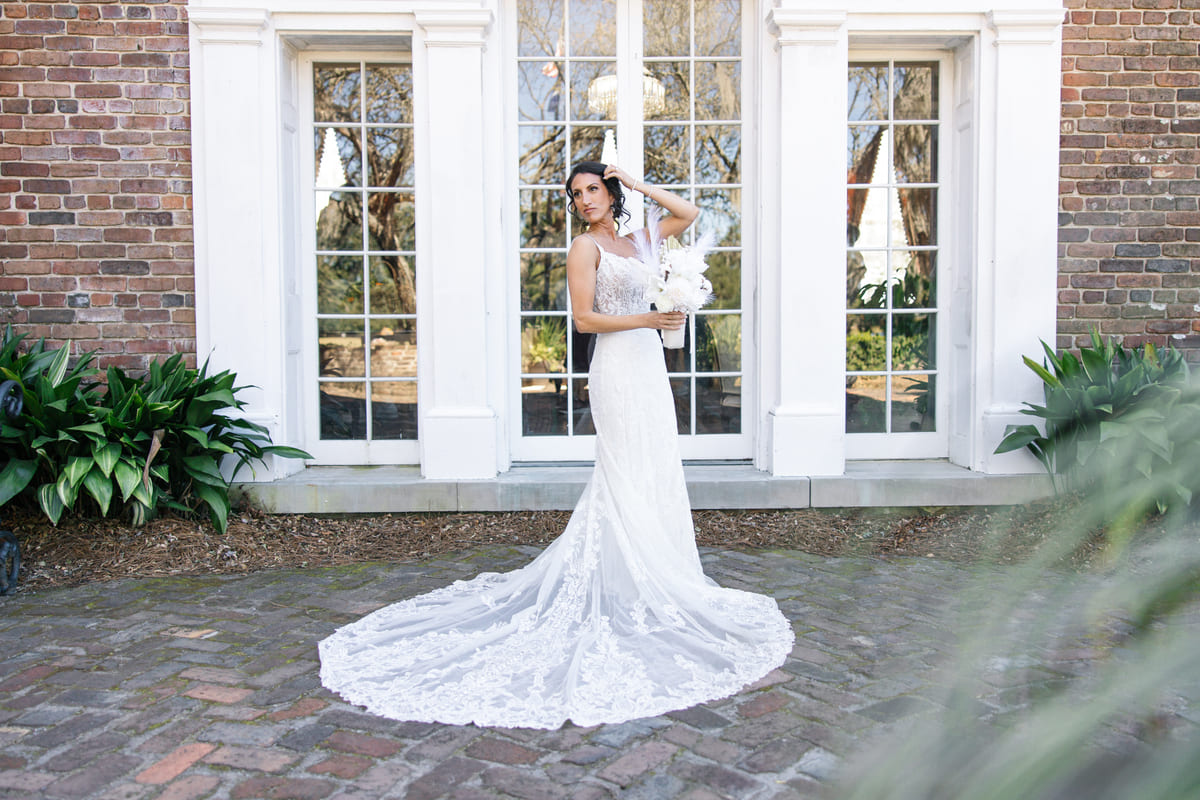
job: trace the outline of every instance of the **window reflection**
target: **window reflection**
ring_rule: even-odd
[[[315,64],[313,70],[317,314],[320,434],[324,440],[401,439],[417,437],[417,367],[415,333],[416,298],[413,131],[411,64]]]
[[[937,429],[932,400],[936,369],[937,277],[938,131],[937,64],[933,62],[852,63],[848,69],[847,206],[846,430],[850,433],[912,432]]]
[[[696,119],[733,120],[740,119],[740,99],[741,67],[740,62],[696,62]]]
[[[361,382],[322,382],[320,386],[319,399],[319,420],[320,438],[326,440],[360,440],[366,438],[366,401],[365,384]]]
[[[741,52],[741,0],[694,0],[694,28],[696,47],[695,54],[702,57],[723,56],[738,56]]]
[[[564,43],[562,37],[565,0],[522,0],[518,5],[518,51],[520,56],[563,56]]]
[[[366,122],[371,123],[397,124],[413,122],[412,107],[412,73],[410,65],[368,65],[366,69]]]
[[[741,317],[736,314],[723,314],[701,313],[695,316],[697,345],[696,368],[698,372],[741,372]]]
[[[521,256],[522,311],[566,310],[567,305],[566,276],[565,262],[559,253],[526,253]]]
[[[361,74],[359,64],[321,64],[314,67],[314,122],[358,122],[361,117],[360,92]]]
[[[370,303],[373,314],[403,314],[412,315],[416,313],[415,263],[413,256],[397,254],[370,256]]]
[[[647,119],[682,121],[689,119],[691,107],[691,82],[688,61],[661,61],[646,63],[645,72],[659,82],[663,88],[663,103],[661,107],[653,110],[647,114]]]
[[[741,126],[730,126],[696,125],[696,183],[717,184],[740,183]]]
[[[690,156],[689,127],[685,125],[649,125],[644,128],[644,179],[649,183],[660,185],[672,185],[685,184],[689,181],[691,160]]]
[[[571,20],[570,51],[573,56],[616,56],[616,0],[568,0]]]
[[[566,174],[565,135],[565,128],[561,126],[544,127],[540,126],[524,126],[519,128],[520,148],[519,170],[521,182],[525,184],[544,184],[547,180],[556,179]]]

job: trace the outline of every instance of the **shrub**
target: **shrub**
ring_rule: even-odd
[[[0,418],[0,440],[7,462],[0,474],[0,503],[6,502],[32,484],[42,508],[57,509],[61,503],[57,498],[57,488],[61,480],[64,490],[71,481],[67,474],[76,475],[81,464],[73,460],[78,450],[78,438],[93,422],[95,405],[101,396],[96,383],[88,380],[98,373],[88,365],[89,357],[81,358],[73,367],[69,367],[67,347],[56,351],[45,350],[44,341],[38,341],[24,354],[17,352],[23,336],[14,338],[9,329],[0,345],[0,379],[16,381],[22,389],[24,411],[17,419]],[[61,510],[49,515],[56,521]]]
[[[862,331],[849,331],[846,335],[847,362],[846,367],[848,371],[875,371],[884,369],[886,356],[885,337],[882,332]],[[893,333],[893,369],[926,369],[928,361],[927,355],[930,345],[929,336]]]
[[[244,466],[272,454],[292,458],[311,458],[304,450],[271,444],[265,427],[227,414],[246,405],[236,398],[235,374],[225,371],[209,376],[207,363],[198,370],[186,367],[180,354],[153,364],[143,377],[131,377],[115,367],[107,371],[107,391],[88,379],[97,375],[89,352],[68,370],[68,348],[48,352],[40,340],[24,356],[16,352],[23,336],[13,337],[9,330],[0,349],[0,376],[20,382],[25,397],[25,411],[15,420],[0,421],[0,449],[9,460],[0,474],[0,504],[20,494],[32,494],[47,517],[56,524],[64,513],[90,501],[102,516],[127,512],[138,525],[165,507],[189,514],[206,507],[217,530],[225,531],[229,512],[228,485]],[[228,481],[222,473],[221,465],[227,457],[233,463]]]
[[[1162,510],[1177,500],[1189,505],[1200,486],[1200,477],[1183,465],[1200,463],[1196,433],[1200,432],[1200,395],[1190,381],[1187,362],[1174,348],[1161,353],[1148,343],[1141,350],[1127,350],[1111,341],[1104,342],[1094,330],[1091,347],[1081,348],[1078,357],[1065,352],[1059,357],[1043,342],[1046,358],[1041,365],[1026,356],[1023,360],[1043,381],[1044,405],[1029,404],[1021,412],[1044,420],[1044,432],[1033,425],[1010,425],[996,452],[1001,453],[1027,447],[1038,459],[1059,490],[1065,482],[1075,488],[1086,488],[1100,481],[1113,482],[1113,491],[1133,497],[1140,495]]]

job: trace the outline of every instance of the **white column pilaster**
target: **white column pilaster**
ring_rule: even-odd
[[[265,8],[189,6],[196,301],[197,360],[210,359],[211,370],[232,369],[247,388],[238,397],[247,402],[244,416],[267,427],[275,441],[283,443],[281,419],[285,402],[283,374],[284,350],[281,316],[282,292],[278,267],[278,104],[262,100],[275,97],[275,77],[269,13]],[[267,479],[298,467],[302,462],[270,459],[265,470],[256,463],[254,476],[244,472],[239,479]]]
[[[767,467],[776,476],[839,475],[844,472],[845,169],[840,155],[845,149],[847,34],[845,12],[782,7],[773,9],[766,18],[778,51],[778,98],[765,98],[778,103],[778,137],[764,155],[763,170],[777,172],[779,191],[778,218],[764,229],[775,231],[767,251],[777,255],[777,261],[764,265],[761,284],[762,365],[764,374],[778,374],[773,396],[767,395]]]
[[[981,112],[995,116],[982,122],[984,129],[1002,131],[994,140],[994,159],[982,165],[980,235],[981,257],[976,329],[978,333],[977,386],[983,424],[977,428],[976,469],[989,473],[1029,472],[1041,469],[1026,450],[998,456],[993,453],[1009,424],[1029,424],[1030,418],[1019,413],[1023,401],[1041,398],[1041,382],[1021,361],[1025,354],[1040,360],[1040,338],[1054,346],[1056,329],[1058,153],[1060,102],[1058,83],[1045,78],[1059,73],[1063,9],[993,10],[987,20],[994,34],[993,103],[985,104]]]
[[[504,365],[488,363],[486,250],[485,137],[483,51],[494,16],[489,9],[431,6],[428,10],[416,10],[417,33],[414,50],[417,92],[425,113],[418,120],[418,344],[422,357],[418,381],[422,409],[420,438],[422,473],[426,478],[491,478],[497,474],[497,417],[488,402],[488,373]]]

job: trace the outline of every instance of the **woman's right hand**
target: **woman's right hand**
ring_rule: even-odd
[[[682,328],[685,323],[687,314],[677,311],[667,312],[653,311],[648,315],[652,318],[648,327],[653,329],[664,330],[673,330]]]

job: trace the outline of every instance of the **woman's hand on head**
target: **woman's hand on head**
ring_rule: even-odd
[[[667,312],[653,311],[652,313],[652,323],[650,327],[660,330],[674,330],[682,328],[685,323],[687,314],[677,311]]]
[[[633,185],[635,181],[627,172],[612,164],[607,164],[603,176],[604,180],[615,176],[625,188],[632,189]]]

